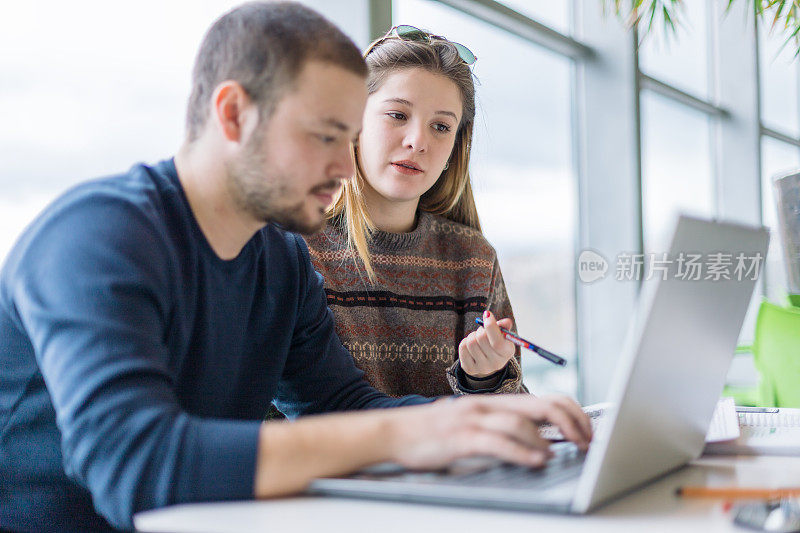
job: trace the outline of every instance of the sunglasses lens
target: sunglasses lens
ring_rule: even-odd
[[[444,37],[437,36],[433,36],[427,32],[410,25],[398,25],[393,30],[394,34],[398,37],[405,40],[414,41],[431,42],[431,38],[447,41]],[[475,55],[465,46],[459,43],[448,41],[455,46],[461,59],[468,65],[474,64],[477,59]]]
[[[429,37],[428,33],[413,26],[407,25],[398,25],[395,29],[397,36],[403,39],[417,41],[427,41]]]
[[[457,43],[452,43],[458,51],[459,55],[464,62],[468,65],[472,65],[477,59],[475,55],[465,46],[461,44]]]

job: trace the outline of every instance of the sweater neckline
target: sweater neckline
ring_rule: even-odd
[[[377,230],[371,234],[370,247],[377,251],[396,251],[408,249],[417,245],[421,242],[425,235],[429,233],[433,218],[433,215],[424,211],[418,211],[417,222],[416,226],[412,231],[403,233],[396,233]]]

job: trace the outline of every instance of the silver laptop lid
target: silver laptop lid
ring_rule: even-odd
[[[612,406],[589,451],[572,507],[572,512],[583,513],[610,498],[680,466],[700,455],[706,432],[723,385],[752,294],[766,254],[768,234],[766,229],[680,216],[667,259],[672,261],[666,271],[643,283],[637,312],[633,319],[608,399]],[[700,273],[691,265],[700,262]]]

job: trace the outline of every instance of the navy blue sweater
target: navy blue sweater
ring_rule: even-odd
[[[213,252],[194,219],[171,160],[152,167],[138,165],[125,174],[82,184],[55,201],[24,233],[8,257],[0,275],[0,528],[29,530],[131,528],[134,512],[180,502],[252,498],[259,426],[272,399],[289,417],[331,411],[393,406],[427,401],[421,397],[389,398],[369,387],[335,334],[320,276],[312,269],[303,239],[269,225],[255,235],[234,260],[221,260]]]

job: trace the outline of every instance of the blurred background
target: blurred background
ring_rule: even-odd
[[[339,24],[361,48],[395,24],[412,24],[464,44],[477,55],[478,113],[472,171],[480,217],[487,237],[497,250],[521,335],[569,359],[564,369],[524,354],[524,379],[533,392],[565,392],[588,402],[603,400],[636,300],[639,282],[614,280],[613,263],[617,255],[666,251],[665,237],[677,211],[775,226],[776,216],[771,179],[800,166],[800,77],[794,46],[753,16],[750,3],[715,0],[685,0],[679,7],[680,21],[673,32],[657,21],[650,29],[629,27],[603,0],[320,0],[304,2]],[[219,15],[240,2],[225,0],[33,1],[4,4],[0,32],[0,259],[5,256],[20,232],[50,200],[78,181],[124,171],[137,161],[153,162],[173,155],[181,143],[193,56],[206,29]],[[759,297],[782,299],[787,282],[775,231],[765,271],[740,340],[747,343],[752,336]],[[593,249],[612,263],[609,276],[590,285],[577,280],[576,259],[583,249]],[[756,381],[753,365],[746,355],[736,358],[728,381],[738,385]]]

